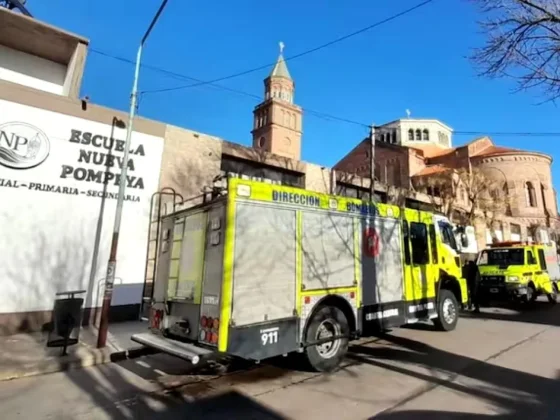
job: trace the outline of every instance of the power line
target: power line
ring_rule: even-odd
[[[240,90],[231,88],[212,82],[206,82],[200,79],[178,73],[150,65],[142,64],[141,67],[170,76],[171,77],[182,80],[191,80],[199,82],[201,87],[203,85],[216,87],[216,88],[243,96],[262,101],[265,99],[261,96],[257,95]],[[336,116],[326,113],[302,107],[302,109],[305,113],[327,121],[338,121],[367,128],[370,126],[366,124],[345,118]],[[133,65],[136,63],[132,60],[118,56],[92,48],[90,48],[89,51],[100,55]]]
[[[328,47],[365,32],[401,17],[433,2],[435,0],[426,0],[410,8],[379,21],[373,24],[341,37],[295,55],[285,58],[284,61],[293,60],[315,52]],[[275,63],[270,63],[240,72],[208,81],[202,81],[192,84],[160,89],[143,91],[143,93],[157,93],[166,92],[201,86],[206,84],[210,84],[227,80],[249,74],[258,71],[269,68],[276,64]]]
[[[453,135],[492,136],[496,137],[503,136],[530,137],[560,137],[560,132],[508,132],[498,131],[494,132],[484,131],[468,131],[454,130]],[[306,115],[310,115],[328,121],[338,121],[358,126],[369,129],[370,124],[365,123],[302,107]],[[153,71],[161,73],[180,80],[191,80],[199,82],[203,82],[202,80],[186,75],[167,70],[159,67],[143,64],[142,67]],[[212,86],[219,89],[261,101],[265,98],[261,96],[257,95],[240,90],[231,88],[212,82],[205,82],[204,85]],[[133,65],[136,63],[132,60],[118,56],[92,48],[89,51],[100,55]]]

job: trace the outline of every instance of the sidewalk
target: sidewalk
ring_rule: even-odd
[[[97,329],[93,327],[81,328],[79,344],[68,347],[68,356],[61,356],[62,348],[46,348],[48,335],[44,333],[18,334],[9,336],[0,337],[0,381],[55,372],[117,361],[130,356],[142,354],[145,350],[143,346],[130,340],[131,335],[147,330],[147,322],[134,321],[130,322],[116,323],[110,325],[107,341],[107,346],[103,349],[96,349],[97,337]]]

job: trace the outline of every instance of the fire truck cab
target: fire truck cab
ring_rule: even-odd
[[[496,300],[513,299],[528,303],[534,302],[539,295],[546,295],[551,303],[557,303],[558,283],[560,279],[560,269],[555,246],[550,246],[539,243],[517,242],[499,242],[482,251],[479,255],[477,263],[480,275],[479,292],[482,299],[487,301]]]

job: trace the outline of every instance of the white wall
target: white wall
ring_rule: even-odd
[[[52,310],[55,292],[74,289],[88,289],[86,307],[101,306],[100,294],[105,275],[116,204],[115,197],[104,200],[94,195],[103,192],[104,184],[94,176],[121,173],[117,166],[107,169],[104,163],[98,165],[79,161],[81,152],[95,154],[99,157],[108,150],[94,145],[103,144],[103,136],[110,138],[111,126],[0,100],[0,313]],[[132,200],[125,201],[118,257],[113,305],[140,303],[144,277],[150,196],[157,190],[164,139],[139,133],[133,133],[131,150],[142,152],[130,155],[134,166],[128,173],[136,188],[128,187],[126,192]],[[105,205],[98,265],[93,282],[89,282],[92,260],[92,254],[102,201]],[[107,192],[116,196],[118,186],[113,179],[106,187]],[[114,138],[125,140],[125,129],[115,129]],[[110,153],[116,157],[123,157],[118,145]],[[72,136],[72,129],[93,135]],[[94,178],[79,180],[89,169]],[[89,139],[94,143],[81,144],[70,141]]]
[[[31,55],[0,45],[0,79],[23,85],[44,91],[60,95],[63,95],[63,87],[67,69],[64,65]]]

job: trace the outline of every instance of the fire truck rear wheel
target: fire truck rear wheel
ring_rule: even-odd
[[[452,291],[447,289],[441,289],[439,293],[437,307],[437,313],[438,317],[433,320],[435,327],[441,331],[450,331],[454,330],[458,322],[459,306],[456,298]]]
[[[307,343],[317,342],[322,339],[335,336],[344,336],[348,337],[350,333],[349,325],[345,315],[339,308],[332,306],[322,306],[313,315],[306,330],[305,338]],[[348,338],[334,340],[334,341],[316,345],[308,346],[305,351],[306,358],[311,368],[316,371],[321,372],[330,372],[335,370],[341,363],[348,349]]]

